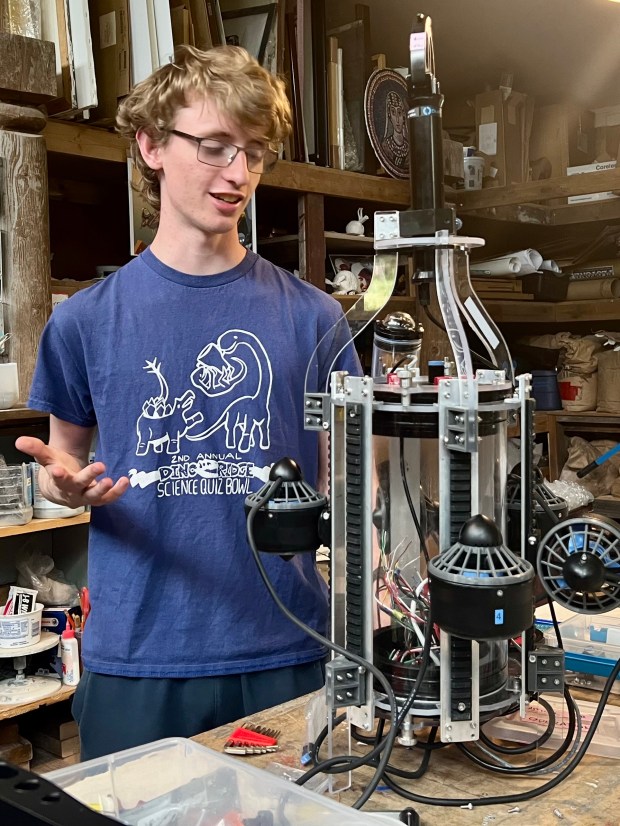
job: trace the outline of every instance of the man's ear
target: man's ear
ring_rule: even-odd
[[[161,150],[161,144],[154,141],[150,135],[145,130],[139,129],[136,134],[136,141],[143,159],[146,164],[151,168],[157,170],[162,169]]]

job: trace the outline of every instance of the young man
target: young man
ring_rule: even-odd
[[[144,194],[161,219],[152,247],[101,283],[83,291],[55,310],[42,337],[29,405],[50,413],[50,444],[23,436],[16,445],[41,463],[41,491],[50,500],[71,506],[92,505],[89,556],[90,613],[83,640],[84,673],[74,700],[84,759],[169,736],[189,736],[292,698],[321,686],[324,650],[280,613],[260,578],[247,543],[243,503],[249,491],[260,488],[274,462],[286,455],[297,460],[311,485],[320,478],[318,439],[303,428],[303,397],[308,370],[308,389],[327,389],[332,369],[360,370],[344,324],[331,330],[343,313],[334,300],[240,246],[236,226],[262,175],[275,162],[277,146],[289,129],[290,113],[283,85],[239,48],[225,47],[204,53],[184,46],[172,64],[160,68],[125,99],[118,113],[118,129],[131,140],[133,154],[144,180]],[[326,632],[327,598],[310,554],[287,561],[269,555],[264,562],[280,597],[306,624]],[[97,428],[96,461],[88,465],[88,453]]]

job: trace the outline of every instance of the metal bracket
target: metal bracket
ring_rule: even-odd
[[[319,393],[306,393],[304,403],[304,426],[305,430],[326,431],[330,430],[330,398],[329,394]]]
[[[532,693],[543,692],[554,692],[561,693],[564,689],[564,651],[558,648],[543,646],[528,653],[527,662],[527,691]]]

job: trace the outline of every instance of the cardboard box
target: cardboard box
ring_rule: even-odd
[[[478,146],[478,153],[484,157],[486,162],[485,175],[493,178],[493,185],[503,186],[526,181],[529,175],[529,144],[534,104],[533,99],[522,93],[512,91],[506,97],[501,89],[477,94],[475,100],[476,124],[476,138]]]
[[[101,279],[92,279],[83,281],[79,281],[71,279],[51,279],[52,297],[52,309],[62,301],[66,300],[80,290],[91,286]]]
[[[617,161],[608,161],[606,162],[589,164],[571,167],[566,168],[566,175],[584,174],[603,171],[616,168]],[[567,200],[569,204],[612,199],[619,197],[611,191],[598,193],[569,196]]]
[[[463,144],[444,137],[442,141],[443,155],[443,169],[444,179],[453,180],[458,180],[463,178],[464,171],[463,166]]]
[[[127,0],[91,0],[91,29],[98,98],[98,106],[92,111],[91,122],[110,125],[114,123],[120,98],[128,94],[130,90],[130,62]]]
[[[571,104],[554,104],[535,108],[534,112],[530,142],[530,157],[533,162],[543,158],[550,162],[550,177],[563,177],[568,167],[582,165],[592,162],[595,156],[594,139],[594,112],[580,108]]]

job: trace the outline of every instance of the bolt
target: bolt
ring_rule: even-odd
[[[560,684],[560,680],[557,678],[555,678],[554,681],[554,685],[559,686]]]
[[[541,680],[541,684],[546,685],[548,681],[546,677],[542,677]]]
[[[532,654],[530,655],[529,656],[529,662],[531,663],[535,663],[536,661],[536,656]]]
[[[557,661],[554,661],[554,665],[557,669],[558,668],[562,665],[561,664],[559,660],[555,660]]]
[[[452,726],[453,725],[449,724],[446,726],[446,730],[448,731],[452,731]]]
[[[336,698],[338,702],[342,702],[343,700],[343,695],[341,694],[336,694]]]
[[[462,712],[465,710],[466,706],[463,702],[459,703],[458,703],[457,707],[460,712]]]
[[[347,691],[346,693],[346,697],[349,699],[353,698],[353,693],[351,691]]]
[[[329,428],[329,423],[325,422],[324,422],[322,426],[324,430],[328,430]]]
[[[530,536],[528,539],[528,543],[533,546],[534,545],[535,545],[537,541],[535,536]]]
[[[342,681],[343,679],[342,675],[337,673],[336,678],[338,681]]]
[[[548,659],[544,658],[541,660],[541,664],[545,666],[546,666],[548,661],[546,660]]]
[[[503,595],[503,590],[499,589],[498,588],[497,595],[498,597],[502,597]]]

